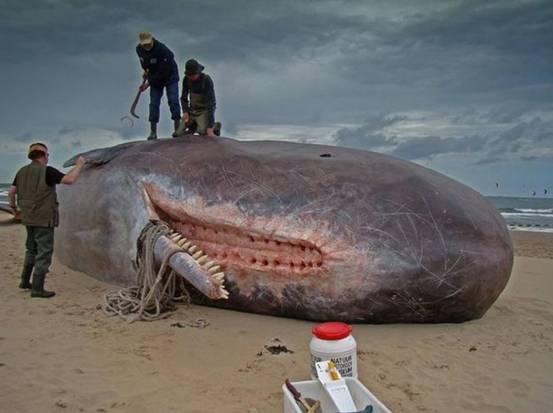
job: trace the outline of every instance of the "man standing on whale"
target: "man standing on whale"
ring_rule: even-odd
[[[19,288],[24,289],[31,289],[31,297],[49,298],[56,294],[52,291],[44,290],[45,277],[49,270],[52,258],[54,243],[54,228],[58,226],[59,216],[56,189],[57,184],[71,185],[78,179],[80,172],[86,161],[82,156],[77,159],[76,165],[68,174],[64,174],[58,170],[48,165],[49,153],[47,146],[42,143],[35,143],[30,145],[28,155],[31,163],[21,168],[17,173],[9,192],[9,199],[11,207],[16,214],[18,206],[21,211],[21,221],[26,227],[27,234],[26,243],[26,250]]]
[[[140,43],[136,46],[136,52],[140,60],[141,67],[144,69],[143,78],[148,80],[150,88],[149,120],[150,124],[150,134],[147,139],[152,140],[157,139],[157,125],[159,121],[159,108],[164,89],[166,89],[168,103],[174,123],[174,130],[173,137],[178,136],[181,123],[181,118],[178,89],[178,84],[179,78],[177,65],[175,61],[173,52],[165,45],[153,37],[151,33],[147,32],[143,32],[139,34]],[[147,89],[147,86],[141,89],[143,90]]]

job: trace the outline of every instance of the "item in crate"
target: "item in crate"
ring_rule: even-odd
[[[336,364],[331,360],[329,361],[328,362],[328,370],[332,380],[340,380],[341,378],[341,376],[339,372],[336,368]]]
[[[320,401],[316,400],[311,406],[306,399],[303,398],[301,394],[291,383],[289,379],[285,379],[285,384],[288,389],[292,394],[294,398],[299,404],[305,408],[306,413],[320,413]]]
[[[373,413],[393,413],[357,379],[349,377],[342,377],[356,406],[350,409],[341,409],[337,407],[320,380],[292,381],[292,385],[303,394],[309,404],[313,404],[309,398],[319,400],[321,404],[321,412],[328,413],[345,412],[349,413],[358,412],[366,413],[370,412],[370,405],[373,409]],[[284,413],[303,413],[306,409],[295,400],[293,395],[284,382],[282,384]]]
[[[353,412],[348,412],[351,413],[373,413],[373,406],[371,405],[367,405],[364,409],[359,411]]]
[[[319,380],[337,408],[339,412],[352,412],[358,409],[357,408],[354,402],[351,394],[345,382],[333,361],[325,361],[321,362],[317,362],[316,367],[317,375]]]

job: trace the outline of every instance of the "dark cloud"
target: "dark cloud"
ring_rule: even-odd
[[[511,123],[521,121],[522,117],[529,111],[527,106],[520,104],[517,104],[509,106],[505,105],[501,105],[493,108],[489,110],[486,117],[489,122],[500,123]]]
[[[58,135],[64,136],[62,135],[68,135],[72,134],[76,132],[76,129],[74,128],[67,127],[63,126],[58,132]]]
[[[500,157],[496,156],[487,156],[482,158],[474,160],[471,165],[475,165],[478,166],[496,164],[504,161],[504,159]]]
[[[427,129],[436,128],[435,123],[450,119],[453,125],[459,124],[459,117],[465,118],[465,125],[470,119],[475,129],[481,124],[494,122],[489,112],[480,112],[469,109],[459,115],[449,116],[445,112],[440,119],[426,118],[411,119],[405,116],[394,116],[381,114],[372,116],[362,126],[339,129],[333,136],[336,145],[380,151],[409,160],[431,159],[439,155],[456,154],[472,154],[470,163],[480,165],[516,160],[553,159],[553,120],[543,120],[540,116],[525,121],[505,123],[509,119],[520,119],[523,113],[508,113],[501,123],[508,124],[507,128],[487,134],[480,134],[444,136],[435,135],[402,137],[397,134],[398,125],[416,122],[426,124]],[[387,127],[396,128],[390,132]]]
[[[503,104],[507,101],[549,102],[552,90],[553,54],[550,44],[553,32],[553,3],[547,0],[526,2],[507,0],[480,3],[472,1],[442,1],[374,3],[370,2],[312,1],[252,2],[195,1],[183,6],[179,0],[162,1],[152,7],[151,1],[90,2],[70,1],[5,0],[0,15],[3,32],[2,52],[7,58],[0,65],[7,77],[38,78],[44,87],[32,90],[31,106],[57,112],[53,117],[36,110],[39,123],[63,122],[64,118],[78,119],[84,113],[88,122],[119,115],[127,109],[138,80],[138,66],[134,50],[137,31],[148,29],[174,50],[181,65],[186,58],[194,56],[206,63],[207,70],[214,76],[218,94],[226,104],[219,106],[219,117],[241,123],[301,123],[322,121],[359,122],[367,111],[383,110],[389,112],[472,103]],[[19,81],[5,89],[17,108],[21,106]]]
[[[481,136],[449,137],[430,136],[401,139],[394,135],[385,134],[384,129],[409,119],[405,116],[387,116],[383,114],[371,116],[361,127],[353,128],[342,128],[335,133],[334,138],[337,145],[363,149],[380,149],[395,156],[411,160],[430,158],[441,154],[480,152],[487,144],[487,139]]]
[[[429,137],[414,138],[401,142],[391,153],[392,155],[411,160],[428,158],[429,159],[437,155],[443,154],[462,153],[472,153],[481,151],[484,147],[486,143],[486,138],[479,136],[472,136],[457,138],[444,138],[436,136],[427,136]]]
[[[29,133],[31,132],[27,132],[13,138],[13,140],[19,142],[30,143],[33,139],[33,134]]]
[[[397,144],[397,138],[393,136],[387,136],[380,131],[385,128],[397,124],[406,119],[404,116],[387,116],[383,114],[373,114],[367,118],[365,122],[359,127],[342,128],[336,131],[334,138],[337,145],[341,146],[364,149],[371,149],[388,146],[392,146]]]
[[[553,159],[553,120],[544,121],[540,117],[536,117],[531,120],[518,123],[491,139],[487,146],[488,151],[486,155],[480,162],[485,163],[489,163],[498,159],[503,159],[518,158],[524,160],[547,159]]]

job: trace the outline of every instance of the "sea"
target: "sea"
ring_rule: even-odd
[[[553,232],[553,198],[537,197],[514,197],[488,196],[487,199],[492,202],[503,217],[510,230],[517,231]],[[9,184],[0,184],[0,204],[8,205],[8,194]]]

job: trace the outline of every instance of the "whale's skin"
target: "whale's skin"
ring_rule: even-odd
[[[115,285],[126,286],[136,283],[135,257],[137,237],[152,216],[148,204],[154,203],[163,220],[182,217],[189,238],[216,240],[212,244],[199,244],[217,253],[225,273],[225,285],[230,293],[229,300],[211,300],[192,294],[197,303],[249,312],[318,321],[337,320],[355,323],[412,323],[460,322],[481,317],[495,301],[508,282],[513,262],[512,242],[504,221],[491,203],[474,190],[439,173],[414,163],[371,152],[338,147],[277,141],[240,141],[231,139],[190,136],[185,138],[130,143],[89,152],[84,156],[97,164],[86,166],[78,182],[59,191],[61,217],[56,242],[56,255],[68,266]]]

